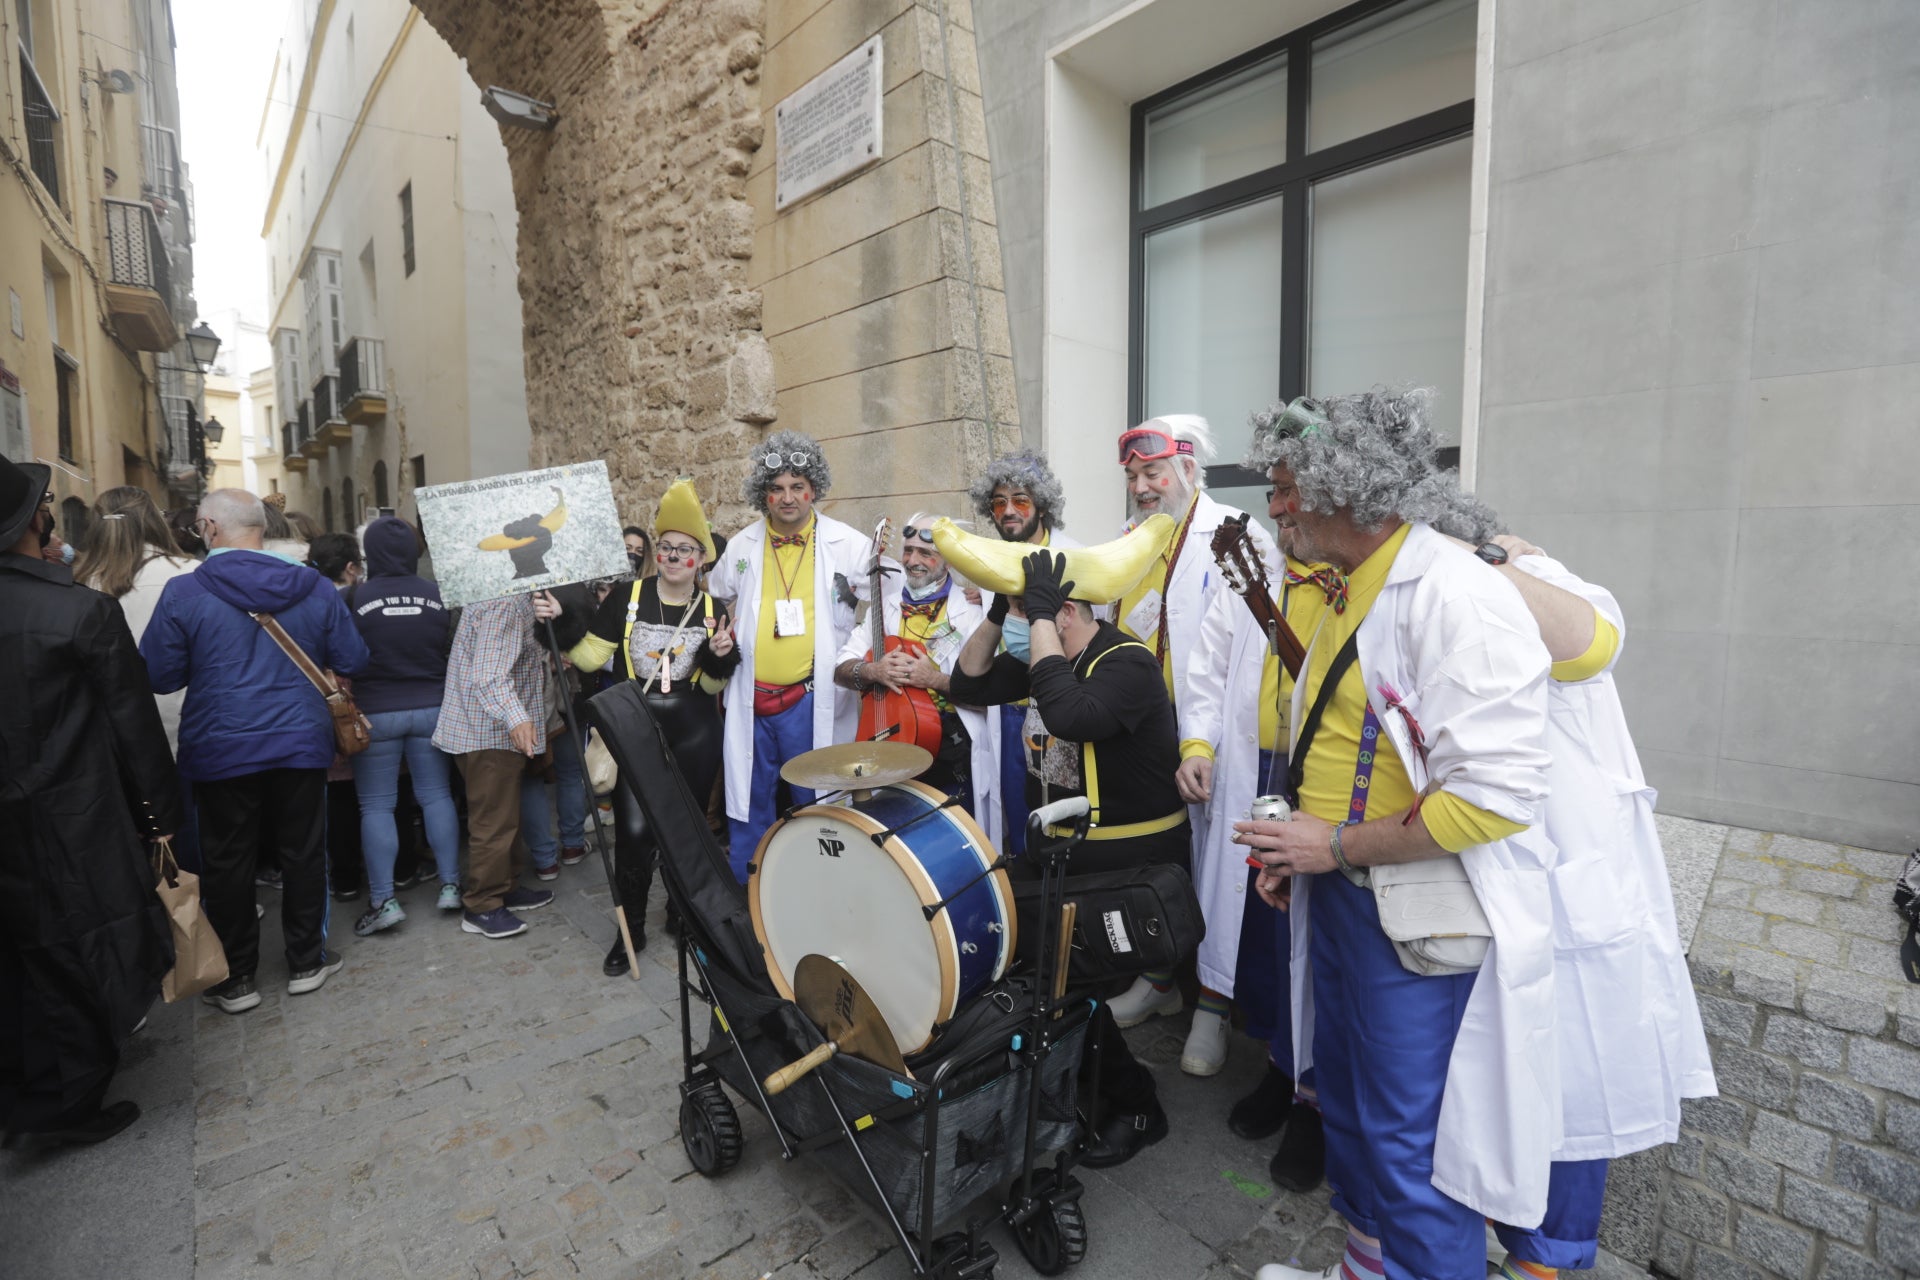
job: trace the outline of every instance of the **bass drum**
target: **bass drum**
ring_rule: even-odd
[[[1011,887],[1004,869],[988,871],[997,856],[970,814],[925,783],[905,782],[854,794],[838,802],[802,807],[770,828],[759,846],[747,889],[754,928],[767,953],[769,974],[782,997],[792,1000],[795,967],[806,954],[828,955],[842,964],[871,996],[905,1055],[925,1047],[966,998],[1003,976],[1015,953],[1016,933]]]

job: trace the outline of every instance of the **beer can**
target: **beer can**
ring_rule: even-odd
[[[1252,801],[1249,814],[1251,820],[1268,820],[1285,821],[1290,819],[1290,807],[1285,798],[1279,795],[1266,795],[1257,797]]]

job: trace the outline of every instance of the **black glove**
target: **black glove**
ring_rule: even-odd
[[[1029,555],[1024,562],[1026,583],[1023,595],[1025,613],[1030,623],[1053,622],[1059,610],[1070,597],[1075,583],[1062,580],[1066,562],[1064,556],[1057,556],[1042,548]]]
[[[991,604],[986,615],[986,621],[996,626],[1002,626],[1008,613],[1011,597],[1005,593],[995,593]]]

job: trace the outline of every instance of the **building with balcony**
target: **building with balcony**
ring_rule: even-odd
[[[517,225],[505,148],[458,56],[401,0],[302,1],[291,5],[290,25],[278,51],[260,133],[270,187],[263,229],[269,261],[273,433],[290,508],[308,511],[327,528],[352,528],[381,506],[410,514],[414,486],[524,469],[528,431],[515,255]]]
[[[123,484],[143,486],[168,506],[193,501],[204,486],[203,387],[182,337],[194,324],[191,186],[181,157],[170,0],[16,0],[1,7],[0,151],[9,162],[0,176],[0,282],[7,307],[0,329],[0,451],[12,459],[50,462],[70,538],[79,536],[87,508],[100,491]]]

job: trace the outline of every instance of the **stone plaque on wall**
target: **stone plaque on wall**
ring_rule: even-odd
[[[880,160],[882,153],[882,41],[877,34],[780,102],[776,108],[776,209],[780,210],[851,173]]]

